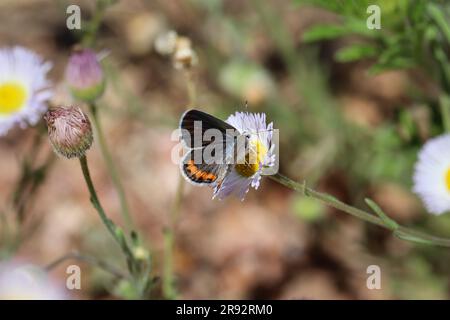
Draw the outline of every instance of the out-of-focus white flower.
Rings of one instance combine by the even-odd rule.
[[[427,142],[419,153],[418,160],[415,166],[414,181],[413,191],[421,198],[429,212],[435,214],[441,214],[450,210],[450,134],[445,134],[432,139]]]
[[[135,14],[126,21],[125,30],[126,40],[129,51],[134,55],[141,56],[147,54],[155,44],[156,40],[166,28],[165,18],[160,14],[148,11],[144,11]]]
[[[50,99],[52,95],[50,88],[51,84],[47,78],[47,74],[51,67],[51,63],[45,61],[37,54],[23,47],[14,47],[12,48],[0,49],[0,136],[5,135],[16,125],[20,125],[21,128],[25,128],[29,125],[34,125],[40,120],[42,115],[47,109],[46,101]]]
[[[38,267],[31,265],[18,264],[10,262],[6,263],[0,264],[0,300],[60,300],[67,299],[68,297],[63,288],[58,286],[48,278],[46,274]]]
[[[238,149],[236,162],[233,166],[231,170],[220,183],[215,186],[214,193],[214,197],[222,199],[232,194],[237,195],[242,201],[250,187],[258,189],[260,183],[261,175],[264,169],[275,165],[275,146],[272,141],[273,133],[273,122],[267,125],[266,120],[266,115],[263,113],[251,113],[237,112],[225,121],[238,130],[240,134],[248,136],[248,147],[245,152],[240,152]]]
[[[191,40],[187,37],[183,36],[179,36],[175,31],[168,31],[158,36],[155,42],[155,49],[159,54],[172,57],[173,65],[175,69],[183,70],[187,70],[195,66],[198,62],[198,58],[196,53],[193,49]]]
[[[171,31],[165,32],[158,35],[155,41],[154,45],[156,52],[157,52],[162,55],[171,55],[175,52],[177,41],[178,36],[176,32],[172,30]]]

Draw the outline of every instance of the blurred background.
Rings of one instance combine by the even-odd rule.
[[[264,112],[280,133],[280,173],[368,211],[363,198],[371,197],[396,221],[437,235],[450,237],[450,215],[432,216],[426,213],[418,198],[411,192],[413,167],[420,148],[427,139],[444,131],[438,102],[450,87],[448,64],[450,7],[444,1],[404,0],[386,1],[220,0],[120,0],[104,8],[94,48],[106,56],[102,61],[107,79],[106,91],[98,104],[104,131],[125,188],[135,226],[151,256],[154,283],[149,298],[168,298],[162,289],[168,247],[165,232],[173,230],[174,247],[171,263],[176,298],[199,299],[449,299],[449,249],[404,242],[383,229],[368,224],[309,199],[265,178],[259,191],[251,190],[243,203],[239,199],[211,200],[212,189],[185,185],[177,221],[172,225],[169,218],[175,200],[180,176],[178,166],[170,161],[174,142],[170,139],[183,111],[192,104],[194,94],[196,107],[225,120],[232,112],[243,111],[247,100],[249,112]],[[122,255],[91,206],[78,162],[54,157],[44,130],[40,127],[13,131],[0,140],[0,257],[28,262],[44,267],[71,252],[92,256],[124,270]],[[22,45],[37,52],[55,65],[50,74],[56,92],[52,104],[74,104],[63,83],[65,66],[73,46],[80,42],[84,26],[97,17],[95,1],[1,0],[0,5],[0,46]],[[121,281],[94,264],[77,259],[63,261],[49,269],[52,279],[64,286],[68,264],[81,265],[83,289],[70,292],[72,298],[91,299],[128,298],[127,289]],[[118,225],[122,225],[119,200],[96,142],[88,154],[93,179],[106,212]],[[155,51],[155,40],[171,29],[190,40],[198,62],[187,70],[174,68],[172,59]],[[82,32],[70,31],[66,26],[66,7],[74,3],[81,7]],[[382,273],[381,290],[367,290],[367,266],[379,265]],[[381,30],[367,29],[368,5],[377,4],[381,9]]]

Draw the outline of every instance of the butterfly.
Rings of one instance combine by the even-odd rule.
[[[242,141],[244,148],[246,143],[246,136],[239,133],[237,129],[224,121],[217,118],[207,113],[194,109],[185,112],[182,116],[180,121],[181,139],[188,151],[184,156],[180,164],[180,169],[182,174],[187,181],[195,185],[203,185],[220,186],[220,184],[231,169],[233,160],[237,153],[237,141]]]

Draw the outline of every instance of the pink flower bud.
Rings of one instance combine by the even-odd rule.
[[[90,49],[77,49],[70,57],[66,68],[65,77],[72,94],[76,99],[87,102],[93,101],[102,95],[105,87],[105,80],[102,67],[94,51]]]

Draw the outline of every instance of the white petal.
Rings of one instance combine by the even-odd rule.
[[[47,109],[46,101],[50,99],[52,95],[50,88],[51,84],[47,79],[47,74],[51,67],[51,63],[45,61],[37,54],[23,47],[13,47],[15,48],[0,49],[0,85],[5,82],[14,81],[23,84],[26,89],[28,98],[24,105],[16,113],[0,115],[0,136],[5,135],[13,126],[18,125],[22,128],[26,128],[27,126],[36,124]]]
[[[450,191],[447,186],[446,181],[446,177],[447,173],[450,168],[450,134],[445,134],[430,140],[426,143],[420,152],[418,157],[418,161],[415,166],[415,170],[413,178],[414,183],[413,190],[422,200],[430,213],[437,214],[441,214],[450,210]]]

